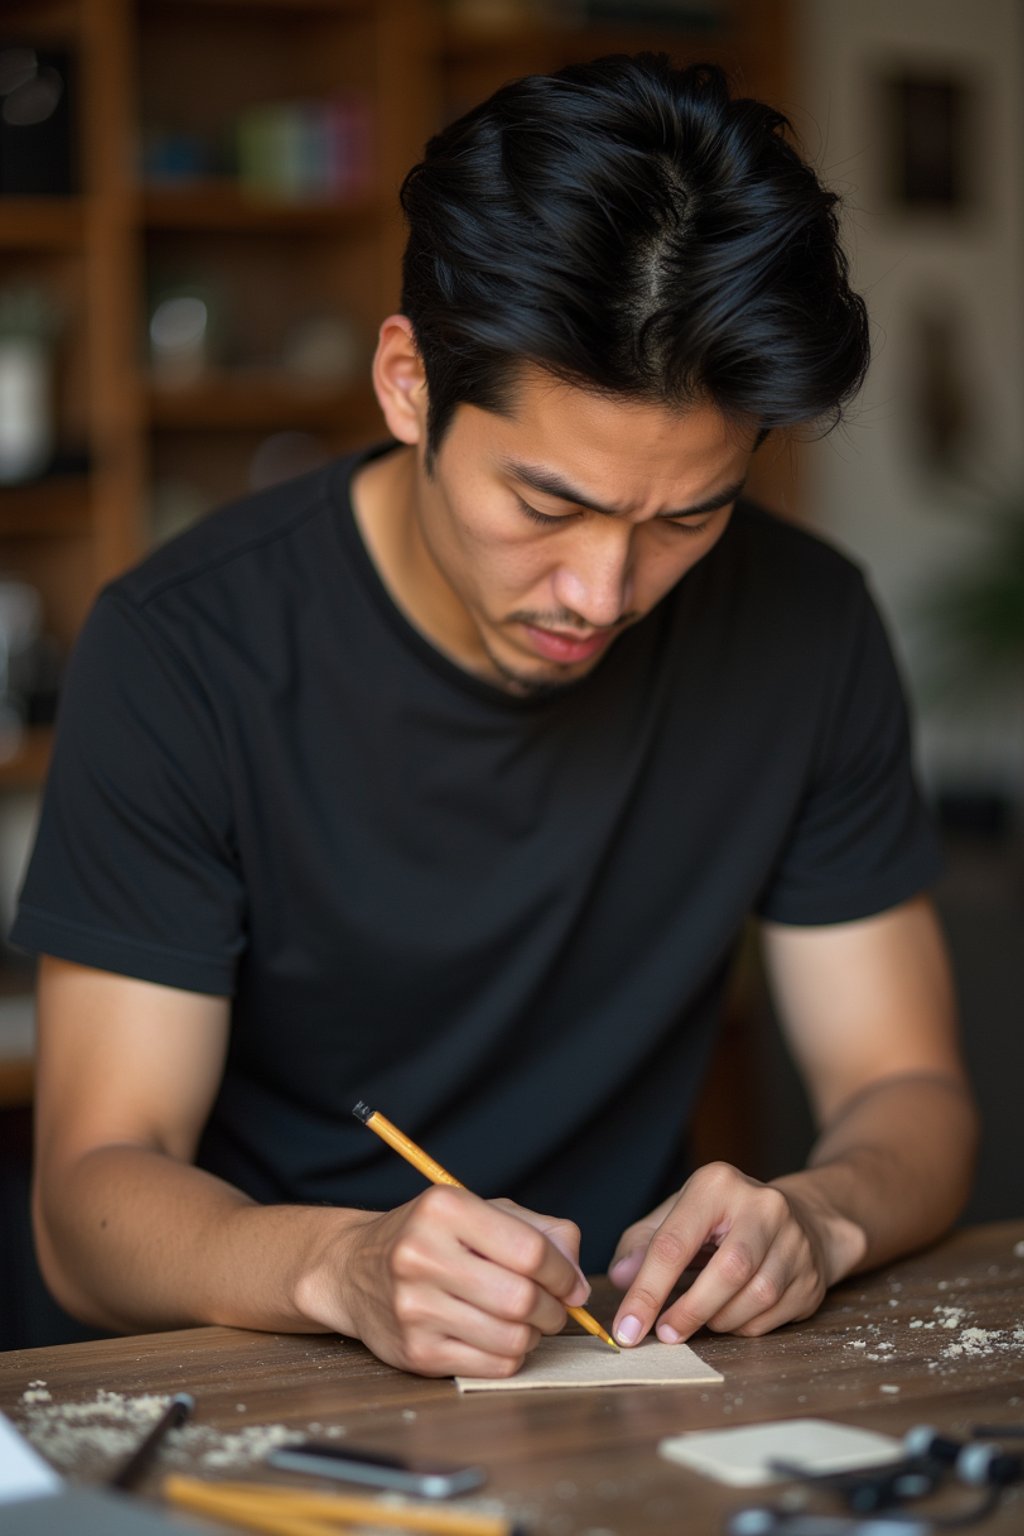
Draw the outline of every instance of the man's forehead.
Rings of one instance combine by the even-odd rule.
[[[471,406],[460,407],[463,445],[482,449],[491,468],[498,475],[537,492],[612,516],[651,510],[662,516],[693,514],[733,500],[742,487],[756,442],[756,426],[729,419],[714,406],[701,402],[681,409],[598,393],[556,381],[536,370],[522,378],[522,387],[499,414]]]

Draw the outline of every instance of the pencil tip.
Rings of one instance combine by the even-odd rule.
[[[364,1123],[367,1122],[374,1112],[364,1101],[358,1101],[354,1107],[352,1112],[355,1117]]]

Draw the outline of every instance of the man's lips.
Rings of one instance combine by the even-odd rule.
[[[614,637],[616,630],[598,631],[582,637],[573,633],[549,630],[525,623],[523,628],[534,651],[548,660],[564,663],[576,663],[588,660],[601,652]]]

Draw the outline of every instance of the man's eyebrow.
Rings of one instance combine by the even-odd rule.
[[[558,473],[543,467],[531,465],[515,459],[502,459],[500,467],[507,475],[539,491],[601,515],[615,517],[624,515],[620,509],[597,503],[573,486]],[[675,519],[691,517],[712,512],[735,501],[745,487],[745,477],[703,500],[683,508],[656,514],[659,519]]]

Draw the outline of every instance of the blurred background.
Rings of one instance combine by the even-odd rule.
[[[397,305],[401,228],[396,189],[430,132],[511,77],[606,52],[660,47],[680,62],[721,61],[742,91],[780,106],[824,180],[842,194],[855,281],[871,307],[875,355],[867,386],[843,429],[823,440],[769,441],[758,457],[756,495],[841,544],[868,568],[913,697],[922,777],[948,846],[947,872],[938,894],[953,946],[969,1055],[986,1116],[986,1140],[969,1220],[1022,1214],[1024,1167],[1017,1100],[1024,1064],[1024,432],[1024,6],[1012,0],[499,0],[5,0],[0,15],[0,918],[6,933],[34,824],[63,664],[98,585],[229,496],[278,481],[383,433],[367,379],[377,323]],[[743,963],[697,1132],[700,1155],[728,1157],[765,1178],[801,1161],[811,1134],[805,1103],[779,1044],[752,950]],[[0,953],[0,1349],[75,1335],[43,1296],[31,1257],[26,1211],[32,1088],[32,967],[9,948]]]

